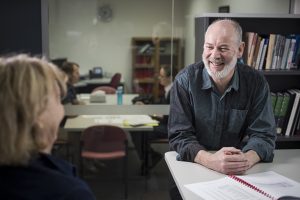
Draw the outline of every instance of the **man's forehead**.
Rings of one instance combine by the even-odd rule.
[[[207,30],[206,35],[213,35],[222,36],[226,36],[230,35],[230,36],[234,37],[234,28],[228,23],[218,23],[211,25]]]

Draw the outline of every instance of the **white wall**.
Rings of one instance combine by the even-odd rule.
[[[185,11],[185,52],[184,54],[185,62],[184,64],[185,66],[194,62],[195,54],[195,39],[194,24],[194,20],[195,16],[197,16],[203,13],[212,12],[216,12],[215,0],[188,0],[186,1],[187,5]]]
[[[113,0],[105,1],[89,0],[49,0],[49,10],[50,14],[49,18],[49,40],[50,58],[67,57],[70,61],[78,62],[81,67],[80,74],[88,74],[88,70],[94,66],[102,66],[109,76],[116,72],[121,72],[128,88],[130,88],[131,76],[131,37],[150,37],[152,36],[171,37],[172,4],[172,0]],[[105,4],[105,2],[111,6],[113,11],[113,18],[111,22],[107,23],[97,20],[97,7]],[[180,17],[176,17],[174,33],[176,37],[182,37],[183,32],[182,1],[176,0],[175,13]]]
[[[293,5],[293,9],[292,13],[296,14],[300,14],[300,0],[294,0]]]

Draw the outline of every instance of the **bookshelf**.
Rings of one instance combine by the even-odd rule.
[[[243,14],[221,13],[207,13],[195,18],[195,61],[198,61],[202,59],[201,57],[203,52],[204,38],[205,32],[207,28],[214,20],[222,18],[229,18],[233,19],[239,23],[243,29],[244,37],[246,32],[254,32],[260,35],[280,34],[281,35],[288,36],[292,34],[300,34],[300,15],[282,14]],[[264,74],[272,92],[283,92],[289,89],[293,89],[295,88],[300,89],[300,71],[298,65],[298,69],[284,70],[277,69],[269,70],[259,70]],[[278,136],[277,141],[277,148],[300,148],[300,139],[299,135],[295,136]],[[245,50],[248,49],[246,45]],[[245,54],[243,57],[245,58]]]
[[[181,42],[179,38],[174,38],[172,39],[167,37],[165,38],[139,37],[134,37],[131,42],[132,48],[132,88],[133,92],[141,94],[152,94],[155,100],[157,100],[163,91],[163,89],[159,84],[159,80],[158,78],[160,67],[164,65],[173,66],[173,77],[176,71],[177,73],[182,66],[181,46]],[[173,46],[171,45],[173,41]]]

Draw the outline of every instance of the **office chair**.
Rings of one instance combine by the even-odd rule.
[[[120,73],[116,73],[112,76],[109,86],[110,86],[116,89],[117,89],[117,88],[119,85],[121,81],[121,74]]]
[[[82,138],[81,153],[81,162],[82,176],[84,171],[83,160],[84,159],[102,160],[102,161],[106,160],[123,159],[123,171],[124,193],[125,199],[127,199],[128,187],[127,185],[128,181],[127,166],[128,156],[128,152],[127,137],[125,131],[121,128],[116,126],[106,125],[97,125],[86,128],[83,132]]]
[[[103,91],[107,94],[115,94],[116,93],[116,89],[114,87],[108,86],[100,86],[98,87],[97,87],[92,90],[92,94],[93,93],[99,90]]]

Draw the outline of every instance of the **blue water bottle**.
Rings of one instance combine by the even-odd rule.
[[[118,86],[116,93],[117,93],[117,103],[118,105],[122,105],[123,103],[123,87],[122,86]]]

